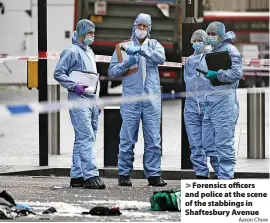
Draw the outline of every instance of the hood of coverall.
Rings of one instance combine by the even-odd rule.
[[[83,43],[82,43],[79,41],[78,40],[77,32],[75,30],[72,37],[72,44],[80,46],[85,52],[87,50],[87,46]]]
[[[135,32],[136,27],[139,23],[143,22],[147,24],[148,26],[147,34],[147,38],[150,38],[151,26],[152,22],[151,21],[151,16],[148,14],[140,13],[135,20],[133,26],[132,34],[131,39],[133,42],[139,44],[138,38],[136,37]]]

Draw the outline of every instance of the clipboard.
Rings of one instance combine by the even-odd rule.
[[[99,74],[97,73],[92,72],[80,71],[74,70],[76,71],[72,71],[69,75],[69,78],[76,83],[84,84],[88,85],[88,88],[85,89],[85,92],[89,94],[94,94],[96,93],[97,85],[98,87]]]
[[[121,62],[124,60],[128,60],[129,56],[125,51],[121,50],[121,46],[133,46],[133,42],[131,40],[127,40],[125,41],[124,41],[120,43],[116,44],[116,54],[117,52],[118,61]],[[134,64],[136,65],[131,66],[127,72],[122,75],[122,77],[124,77],[129,76],[129,75],[138,71],[138,64]]]
[[[226,70],[231,69],[232,62],[229,54],[228,51],[220,51],[222,52],[218,52],[210,53],[206,54],[205,58],[207,66],[208,66],[208,70],[217,71],[221,69]],[[220,82],[216,77],[213,81],[212,79],[211,82],[213,86],[217,86],[229,84],[233,84],[230,82]]]

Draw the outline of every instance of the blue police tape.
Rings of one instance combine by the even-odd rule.
[[[91,106],[96,105],[102,108],[106,106],[115,106],[124,103],[136,102],[155,99],[160,98],[160,94],[146,94],[144,95],[138,95],[127,97],[110,97],[95,99],[75,100],[64,101],[44,102],[37,103],[21,104],[0,105],[0,118],[2,114],[3,115],[22,115],[34,113],[43,113],[56,112],[62,109],[77,109]]]
[[[178,93],[163,93],[162,95],[162,99],[179,99],[184,98],[188,95],[186,93],[182,92]]]
[[[7,105],[6,107],[12,115],[13,114],[17,114],[30,113],[32,112],[32,109],[28,106],[30,105]]]
[[[33,113],[43,113],[56,112],[62,109],[76,109],[90,106],[97,105],[101,108],[108,106],[118,106],[123,103],[137,102],[142,101],[160,98],[165,99],[178,99],[191,97],[195,97],[194,94],[196,92],[176,92],[178,93],[173,93],[153,94],[148,94],[138,95],[127,97],[128,96],[122,97],[107,97],[96,99],[64,101],[45,102],[24,104],[20,104],[0,105],[0,117],[5,113],[11,115],[21,115]],[[248,88],[245,93],[269,93],[269,87],[264,88]],[[228,90],[216,90],[215,93],[219,92],[220,93],[228,94]],[[205,95],[214,91],[199,91]],[[235,89],[230,90],[235,92]]]
[[[94,100],[87,100],[87,102],[76,101],[56,102],[41,103],[23,104],[4,105],[0,105],[0,107],[5,108],[7,109],[10,114],[15,115],[20,115],[30,113],[44,113],[58,111],[63,108],[70,109],[81,108],[89,106],[96,104],[100,106],[100,107],[105,106],[131,102],[142,101],[153,98],[154,97],[159,97],[159,95],[144,95],[144,96],[122,97],[120,98],[121,100],[118,98],[112,98],[110,97],[102,99]],[[165,93],[161,95],[162,99],[172,99],[181,98],[185,97],[185,94],[181,93],[177,93],[173,94],[169,93]],[[1,115],[1,110],[0,113]]]

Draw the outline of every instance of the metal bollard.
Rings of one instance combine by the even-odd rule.
[[[247,158],[254,159],[265,159],[265,94],[263,91],[259,92],[255,91],[247,94],[247,123],[248,127],[247,136],[248,136],[247,141]]]
[[[60,155],[60,112],[51,112],[49,113],[48,114],[48,130],[49,134],[48,141],[49,139],[48,146],[49,146],[48,150],[49,154],[54,155]],[[60,85],[55,85],[57,84],[53,85],[48,85],[48,101],[51,102],[60,101]]]
[[[191,44],[188,44],[193,33],[195,31],[199,28],[198,25],[196,18],[197,10],[196,12],[196,7],[199,1],[191,0],[187,0],[183,1],[180,2],[185,4],[183,10],[185,17],[182,26],[182,30],[184,30],[182,33],[182,53],[181,57],[187,57],[193,54],[194,49],[193,51]],[[186,130],[186,128],[184,120],[184,113],[185,101],[186,101],[184,97],[182,97],[181,102],[181,140],[181,169],[193,169],[193,165],[190,159],[191,154],[190,149],[190,147]],[[181,91],[185,92],[186,88],[184,78],[184,67],[182,67],[181,76]]]
[[[104,107],[104,167],[113,166],[115,167],[118,166],[118,156],[120,140],[120,131],[122,123],[122,120],[120,112],[120,106],[107,106],[109,107]]]

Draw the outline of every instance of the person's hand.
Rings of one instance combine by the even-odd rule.
[[[77,84],[75,87],[75,90],[76,94],[81,95],[85,92],[85,88],[88,88],[88,85],[81,84]]]
[[[129,55],[133,55],[140,52],[141,49],[140,46],[130,46],[126,49],[126,53]]]
[[[217,78],[217,76],[218,72],[216,71],[208,70],[207,74],[206,74],[205,78],[212,80],[216,78]]]
[[[131,66],[137,64],[139,61],[139,55],[134,55],[136,56],[130,56],[127,62],[128,62],[128,65]]]

